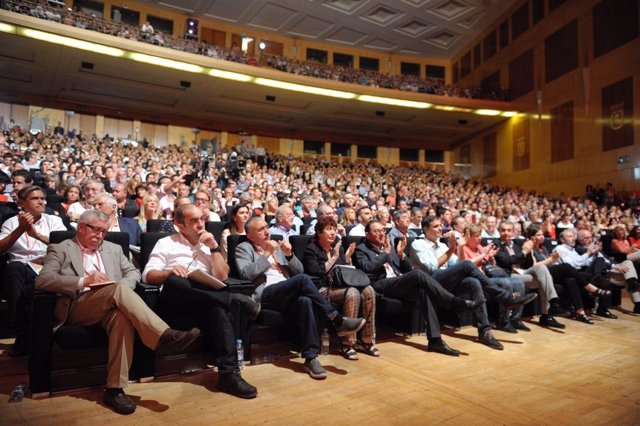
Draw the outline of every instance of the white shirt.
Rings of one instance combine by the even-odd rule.
[[[439,269],[445,269],[457,262],[457,256],[453,253],[442,266],[439,266],[438,259],[449,250],[447,245],[438,241],[434,242],[427,239],[415,239],[411,246],[410,255],[410,260],[413,267],[418,267],[426,270],[432,273]]]
[[[146,276],[150,270],[158,270],[160,271],[169,270],[178,265],[182,265],[187,267],[188,272],[198,269],[204,270],[211,275],[213,266],[210,249],[202,243],[191,245],[187,239],[179,233],[160,239],[156,244],[149,258],[142,275],[142,280],[146,283]]]
[[[575,250],[575,248],[570,246],[566,244],[561,244],[556,247],[553,251],[559,253],[560,257],[557,264],[565,263],[569,264],[575,268],[579,269],[590,266],[593,260],[593,256],[586,252],[582,255],[579,255]]]
[[[29,236],[25,231],[16,241],[12,247],[8,249],[9,261],[17,261],[25,263],[31,261],[38,261],[43,259],[47,250],[47,244]],[[52,231],[65,231],[67,230],[60,218],[54,215],[42,214],[41,217],[33,226],[38,234],[44,235],[48,236]],[[18,227],[19,223],[18,216],[14,216],[5,221],[0,232],[0,239],[4,239]]]
[[[74,202],[69,206],[67,211],[67,215],[70,216],[73,214],[77,215],[78,217],[87,210],[81,202]]]
[[[492,233],[487,232],[489,231],[483,230],[482,230],[481,234],[481,238],[500,238],[500,234],[498,230],[497,229]]]
[[[356,224],[349,232],[348,235],[351,236],[365,236],[365,227],[364,225],[359,223],[360,224]]]

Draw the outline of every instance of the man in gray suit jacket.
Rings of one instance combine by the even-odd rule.
[[[118,245],[103,241],[109,226],[109,217],[101,211],[87,210],[79,217],[77,238],[49,246],[43,267],[35,282],[36,289],[62,294],[55,308],[54,331],[64,324],[79,326],[99,325],[106,330],[109,339],[107,376],[106,387],[103,401],[121,415],[135,412],[136,404],[122,391],[127,385],[134,340],[134,331],[137,331],[143,343],[150,348],[169,352],[182,350],[192,343],[201,333],[195,328],[187,332],[173,330],[152,311],[133,290],[141,274],[126,258]]]
[[[304,369],[315,379],[326,379],[326,371],[318,361],[319,345],[316,310],[322,312],[334,325],[339,336],[360,330],[366,322],[363,318],[343,318],[338,312],[317,289],[309,277],[303,273],[303,266],[293,253],[291,245],[285,241],[279,242],[271,241],[268,225],[261,217],[253,217],[246,223],[245,227],[249,241],[239,244],[236,249],[236,264],[241,277],[253,281],[255,289],[253,298],[262,304],[263,308],[291,312],[301,319],[302,348],[301,355],[305,358]]]

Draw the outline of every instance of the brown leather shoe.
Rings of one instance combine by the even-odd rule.
[[[183,351],[193,343],[200,335],[200,330],[197,328],[193,328],[188,331],[182,331],[169,328],[164,332],[160,338],[159,343],[155,350],[161,353],[174,353]]]

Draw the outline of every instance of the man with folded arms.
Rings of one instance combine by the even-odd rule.
[[[134,330],[138,333],[143,343],[150,348],[164,352],[181,351],[193,342],[201,332],[196,328],[186,332],[172,329],[153,312],[133,290],[141,274],[125,257],[120,246],[103,240],[109,226],[109,217],[101,211],[89,210],[80,215],[77,236],[73,239],[50,245],[41,271],[35,282],[36,289],[61,294],[55,309],[54,332],[62,325],[86,326],[99,325],[104,328],[108,336],[108,361],[106,387],[102,401],[120,414],[132,414],[137,406],[123,391],[128,382],[134,342]]]
[[[196,270],[203,271],[221,281],[227,280],[229,268],[221,253],[220,247],[213,235],[205,230],[206,215],[200,208],[192,204],[186,204],[176,209],[173,222],[179,233],[160,239],[156,244],[142,274],[143,281],[152,285],[164,285],[159,302],[159,309],[170,314],[186,314],[194,318],[205,332],[206,346],[214,352],[219,373],[218,386],[220,390],[241,398],[255,398],[258,390],[242,378],[238,366],[234,331],[230,306],[235,302],[249,318],[256,319],[261,306],[249,297],[239,293],[232,293],[225,289],[219,290],[202,283],[189,279],[189,274]]]
[[[59,217],[45,213],[45,194],[42,188],[30,185],[22,187],[16,195],[20,212],[3,223],[0,233],[0,255],[8,254],[8,262],[4,269],[3,290],[8,302],[11,327],[17,337],[9,353],[11,357],[25,356],[28,351],[28,326],[27,307],[31,300],[36,272],[30,265],[42,265],[49,241],[49,234],[53,231],[62,231],[67,230]]]
[[[428,273],[446,289],[454,294],[469,297],[476,302],[484,299],[483,291],[505,305],[505,309],[511,309],[531,301],[536,298],[536,294],[532,293],[515,297],[511,292],[491,283],[487,277],[470,261],[458,262],[458,258],[455,254],[457,249],[456,236],[450,235],[448,245],[438,241],[443,235],[441,220],[435,216],[426,216],[422,222],[422,226],[425,239],[415,240],[410,247],[409,256],[413,266],[422,269]],[[494,349],[503,350],[503,345],[495,339],[491,332],[491,326],[485,304],[481,304],[475,311],[480,342]]]
[[[291,245],[285,241],[277,242],[271,240],[267,223],[261,217],[252,217],[245,225],[248,241],[238,245],[236,249],[236,262],[239,275],[244,279],[253,281],[255,288],[253,296],[265,308],[295,313],[300,320],[302,343],[301,355],[305,358],[304,368],[312,378],[321,380],[327,377],[326,371],[321,365],[317,357],[320,349],[316,313],[321,311],[332,323],[340,337],[360,330],[366,322],[364,318],[352,318],[342,317],[337,311],[318,290],[309,277],[303,273],[303,266],[293,253]]]
[[[356,247],[354,263],[357,268],[372,276],[372,282],[375,290],[386,296],[403,300],[419,301],[426,309],[426,329],[428,341],[427,349],[432,352],[436,352],[451,356],[459,356],[460,352],[448,346],[441,337],[436,305],[449,309],[465,310],[470,309],[474,310],[485,303],[484,299],[476,301],[468,300],[455,296],[444,288],[426,273],[419,269],[413,269],[405,252],[407,243],[405,238],[399,241],[397,251],[390,242],[390,237],[385,234],[385,227],[376,218],[365,226],[365,241]]]

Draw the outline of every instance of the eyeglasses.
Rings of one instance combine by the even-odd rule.
[[[90,229],[93,234],[100,234],[105,235],[108,231],[108,229],[104,229],[98,226],[91,225],[87,223],[84,223],[85,226]]]
[[[376,234],[381,234],[385,232],[386,231],[382,228],[380,229],[378,229],[370,230],[371,233]]]

